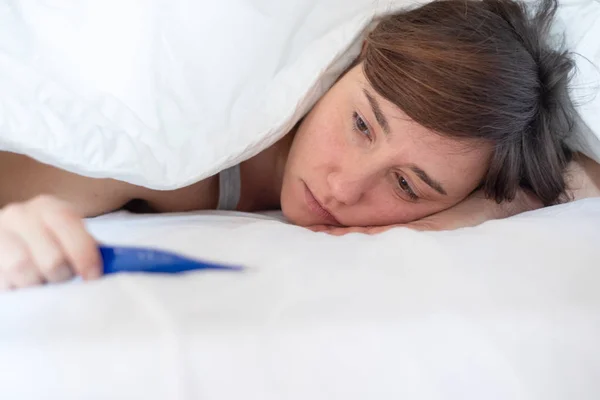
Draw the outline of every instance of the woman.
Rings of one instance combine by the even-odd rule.
[[[108,179],[85,178],[44,165],[24,156],[6,153],[0,154],[0,240],[0,286],[8,289],[64,280],[77,273],[87,279],[100,276],[100,258],[93,239],[86,233],[79,216],[94,216],[125,207],[140,211],[167,212],[222,208],[252,211],[280,208],[292,223],[321,230],[377,232],[396,224],[413,223],[412,227],[445,228],[474,225],[488,219],[505,217],[537,207],[597,194],[593,182],[599,180],[598,165],[582,156],[569,165],[573,156],[564,144],[573,126],[573,112],[566,88],[573,64],[567,53],[551,50],[545,41],[556,6],[556,0],[544,0],[534,18],[529,19],[522,4],[510,0],[443,0],[384,18],[366,38],[361,56],[289,134],[266,151],[219,175],[178,190],[160,192]]]

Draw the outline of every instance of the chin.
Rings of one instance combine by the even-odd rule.
[[[316,221],[311,215],[309,215],[296,204],[291,204],[288,202],[282,200],[281,205],[281,209],[282,213],[286,220],[295,225],[302,226],[304,227],[314,225],[323,224],[323,222]]]
[[[281,208],[282,213],[286,220],[295,225],[302,226],[306,226],[313,225],[308,221],[307,221],[305,217],[303,218],[297,211],[289,208],[291,207],[287,207],[283,204],[282,203]]]
[[[304,201],[304,190],[305,185],[302,180],[298,180],[297,184],[287,185],[284,183],[280,200],[280,205],[283,216],[292,224],[305,227],[309,226],[326,224],[327,222],[318,216],[313,214],[307,207]]]

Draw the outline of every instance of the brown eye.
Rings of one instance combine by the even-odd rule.
[[[418,197],[411,187],[407,180],[403,177],[403,176],[399,175],[397,177],[398,181],[398,185],[400,189],[404,192],[409,195],[409,196],[412,200],[416,200],[419,198]]]
[[[371,137],[371,133],[369,128],[367,124],[361,116],[360,116],[355,112],[353,116],[354,122],[354,126],[355,130],[362,134],[366,136],[370,139]]]
[[[404,177],[400,176],[399,179],[399,185],[401,189],[408,192],[410,189],[410,187],[407,181],[406,181]]]

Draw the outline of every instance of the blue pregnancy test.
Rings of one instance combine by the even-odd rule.
[[[244,267],[205,262],[181,256],[171,252],[148,248],[136,247],[125,247],[101,245],[99,248],[103,262],[103,274],[111,274],[121,272],[133,272],[154,273],[171,274],[197,270],[214,270],[241,271]]]

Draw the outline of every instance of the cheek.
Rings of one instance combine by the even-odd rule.
[[[300,162],[312,164],[316,167],[334,163],[337,158],[344,154],[347,143],[345,136],[345,128],[340,117],[334,113],[328,113],[321,109],[312,111],[299,127],[293,145],[291,155]]]
[[[444,210],[452,206],[454,202],[431,202],[423,201],[415,203],[399,199],[390,194],[390,189],[383,184],[369,192],[361,203],[350,207],[344,210],[344,220],[350,225],[388,225],[408,223],[428,216]]]

